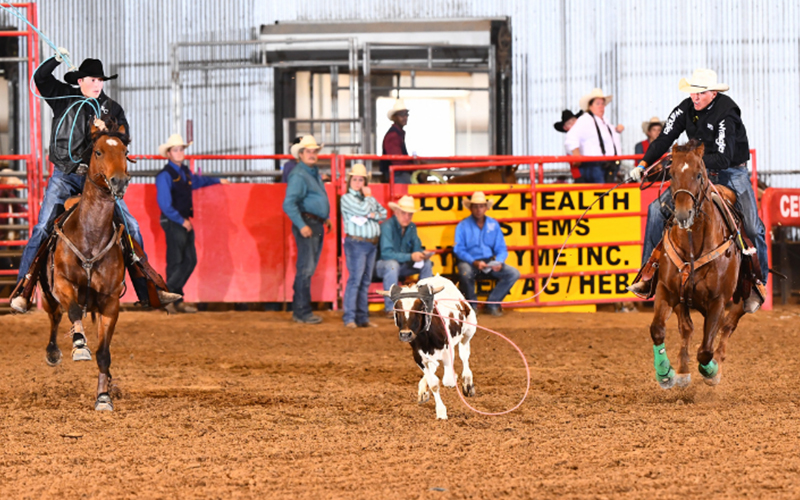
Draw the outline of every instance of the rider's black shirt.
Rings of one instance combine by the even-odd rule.
[[[72,98],[48,99],[47,103],[52,108],[54,115],[51,131],[49,159],[58,169],[71,174],[79,165],[82,155],[89,146],[90,126],[94,118],[95,111],[89,104],[70,106],[83,97],[80,89],[58,80],[51,74],[60,63],[52,58],[43,63],[35,73],[34,80],[41,95],[45,97],[57,97],[68,96]],[[130,137],[130,130],[124,111],[120,105],[101,92],[97,100],[101,113],[100,119],[113,119],[120,125],[124,125]],[[79,120],[77,125],[73,128],[75,119]]]
[[[682,132],[686,132],[688,138],[702,141],[705,146],[704,162],[708,170],[720,170],[745,163],[750,157],[748,140],[745,128],[740,116],[740,109],[732,99],[719,92],[715,99],[703,110],[695,110],[691,98],[684,99],[670,114],[659,137],[651,143],[643,159],[648,165],[652,165],[669,149]]]

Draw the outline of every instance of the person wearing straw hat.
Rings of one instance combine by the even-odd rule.
[[[650,144],[658,137],[663,129],[664,123],[657,117],[652,117],[650,120],[642,123],[642,130],[647,137],[648,138],[640,142],[635,145],[635,154],[640,155],[645,154],[648,149]]]
[[[380,242],[380,258],[376,264],[377,274],[383,281],[384,290],[390,290],[392,285],[397,285],[401,279],[418,274],[420,280],[432,276],[432,264],[429,259],[434,253],[424,250],[415,225],[412,221],[413,215],[417,210],[414,204],[414,200],[411,196],[405,195],[396,202],[387,203],[394,213],[391,218],[382,224]],[[386,316],[392,318],[394,305],[388,297],[384,297]]]
[[[457,259],[457,268],[462,292],[469,301],[476,301],[475,281],[477,276],[484,275],[489,278],[497,279],[497,283],[488,297],[487,311],[494,316],[503,316],[500,304],[521,275],[517,269],[505,264],[508,253],[502,229],[498,221],[485,215],[491,209],[493,202],[487,199],[483,192],[477,190],[469,200],[464,200],[464,205],[472,214],[463,220],[456,226],[454,252]]]
[[[630,173],[630,179],[637,182],[642,178],[645,168],[658,160],[685,131],[687,138],[701,141],[705,147],[703,159],[711,182],[731,188],[737,195],[736,208],[742,214],[744,234],[755,244],[758,263],[754,268],[760,271],[754,291],[745,302],[745,312],[753,313],[760,308],[766,293],[763,285],[769,271],[767,256],[764,225],[759,216],[757,202],[746,164],[750,158],[748,138],[739,107],[728,95],[720,93],[729,90],[729,85],[719,82],[715,71],[708,69],[696,69],[689,79],[680,79],[678,89],[691,95],[670,112],[661,133],[650,145],[643,159]],[[670,189],[666,191],[649,206],[642,260],[643,263],[656,261],[660,257],[662,233],[674,207]],[[648,297],[652,294],[651,278],[644,278],[630,286],[628,290],[641,297]]]
[[[404,100],[398,98],[394,103],[392,108],[387,112],[387,116],[393,123],[385,135],[382,144],[382,155],[401,155],[408,156],[408,151],[405,142],[406,133],[404,129],[408,122],[409,110],[406,108]],[[390,165],[408,165],[414,163],[410,160],[381,160],[379,164],[383,183],[389,183],[390,171]],[[410,184],[412,171],[397,171],[394,176],[394,182],[400,184]]]
[[[166,282],[168,289],[183,296],[183,288],[191,275],[197,263],[195,243],[195,234],[192,222],[194,218],[192,192],[203,187],[219,184],[229,184],[227,180],[193,174],[184,163],[186,148],[191,144],[185,142],[180,134],[172,134],[165,143],[160,145],[158,149],[159,155],[167,158],[168,162],[156,177],[157,201],[161,211],[160,224],[166,236]],[[168,312],[196,313],[198,309],[192,305],[183,303],[182,299],[166,306]]]
[[[613,95],[606,95],[599,87],[580,98],[580,107],[585,113],[579,118],[568,132],[565,140],[565,146],[569,153],[576,156],[615,156],[621,153],[620,137],[619,133],[625,129],[622,125],[613,126],[605,119],[604,115],[606,106],[612,101]],[[613,162],[583,162],[579,167],[581,180],[586,183],[601,183],[613,181],[618,173],[619,161]]]
[[[316,164],[318,160],[319,151],[324,146],[317,143],[313,135],[306,135],[296,144],[292,145],[290,152],[298,161],[288,180],[283,208],[292,223],[292,231],[297,247],[296,275],[294,282],[294,295],[292,304],[293,320],[298,323],[317,324],[322,322],[322,318],[312,313],[311,298],[311,280],[318,264],[322,249],[325,229],[331,231],[331,223],[329,219],[330,209],[328,195]]]
[[[340,205],[345,234],[344,249],[346,266],[349,274],[345,291],[343,309],[343,323],[349,328],[377,326],[369,322],[368,291],[372,279],[381,231],[379,222],[386,219],[387,212],[372,195],[369,185],[370,176],[364,164],[354,164],[348,174],[348,192],[341,197]]]
[[[58,80],[53,76],[53,72],[69,53],[65,48],[59,48],[57,55],[43,62],[34,75],[34,80],[39,91],[53,111],[49,152],[49,159],[55,167],[48,182],[37,220],[21,258],[16,289],[12,292],[10,306],[17,313],[26,313],[43,262],[37,258],[41,245],[49,238],[55,220],[67,199],[81,194],[86,178],[84,164],[88,162],[84,157],[91,144],[91,125],[101,129],[106,129],[106,121],[113,122],[124,128],[124,133],[130,136],[130,127],[122,107],[103,92],[105,81],[116,79],[117,75],[105,76],[102,61],[95,59],[85,59],[78,68],[72,67],[64,76],[65,83]],[[138,223],[131,214],[123,200],[119,200],[116,210],[117,216],[124,219],[127,230],[141,249],[143,245]],[[144,278],[131,278],[141,305],[149,305],[147,282]],[[158,295],[163,306],[181,297],[158,289]],[[149,265],[142,259],[141,265]],[[94,115],[99,110],[100,116]]]

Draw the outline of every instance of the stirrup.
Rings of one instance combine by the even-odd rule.
[[[755,285],[754,285],[749,297],[744,301],[744,309],[745,313],[753,314],[758,311],[765,300],[766,296],[766,290],[764,286],[760,281],[756,281]]]
[[[17,295],[17,296],[13,298],[10,302],[10,306],[13,311],[20,314],[24,314],[28,312],[29,305],[28,301],[25,297],[21,295]]]

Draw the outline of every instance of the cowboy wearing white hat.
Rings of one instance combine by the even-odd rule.
[[[649,146],[660,134],[663,129],[664,123],[657,117],[653,117],[648,121],[642,122],[642,129],[647,138],[643,141],[640,142],[635,145],[635,154],[640,155],[645,153],[649,147]]]
[[[503,316],[500,304],[519,278],[520,274],[518,270],[503,263],[509,255],[500,224],[493,218],[486,216],[487,210],[491,209],[493,202],[487,199],[483,192],[479,191],[472,194],[471,200],[464,200],[463,204],[472,214],[457,225],[455,233],[455,243],[453,251],[457,259],[457,268],[460,280],[460,288],[468,300],[476,302],[475,279],[480,274],[484,274],[488,277],[496,279],[497,283],[490,294],[486,308],[492,316]]]
[[[330,209],[328,196],[317,166],[318,154],[322,146],[318,144],[313,136],[307,135],[291,147],[291,154],[299,160],[288,179],[283,209],[292,222],[292,231],[297,247],[297,271],[294,283],[293,311],[293,320],[300,323],[315,324],[322,322],[322,318],[312,313],[311,298],[311,279],[315,271],[321,254],[325,230],[331,231],[331,224],[329,219]]]
[[[387,116],[393,123],[385,135],[382,144],[382,155],[399,155],[408,156],[408,151],[405,142],[406,133],[404,129],[408,121],[409,111],[402,99],[397,99],[394,103],[391,109],[387,112]],[[384,184],[389,182],[390,171],[389,167],[392,165],[406,165],[414,163],[409,160],[381,160],[379,166]],[[399,171],[394,173],[394,183],[407,184],[411,183],[411,171]]]
[[[345,231],[344,252],[348,275],[343,305],[343,321],[346,327],[350,328],[376,326],[369,322],[368,291],[372,279],[381,231],[379,222],[386,219],[387,212],[372,195],[368,184],[370,176],[364,164],[353,164],[348,174],[348,192],[341,197],[341,212]]]
[[[625,129],[622,125],[612,126],[604,117],[606,105],[612,101],[613,95],[606,95],[600,88],[596,88],[580,98],[580,106],[585,112],[568,131],[565,140],[565,147],[571,155],[580,156],[615,156],[620,154],[621,149],[619,133]],[[592,183],[611,182],[615,180],[619,167],[619,162],[585,162],[579,165],[580,176],[577,182]]]
[[[390,290],[392,285],[397,285],[402,278],[418,274],[420,280],[432,276],[432,264],[429,259],[433,252],[424,251],[415,225],[412,221],[413,214],[417,211],[414,200],[411,196],[406,195],[396,202],[388,202],[389,207],[394,211],[394,215],[381,225],[380,250],[380,258],[376,265],[377,273],[383,280],[384,290]],[[389,298],[385,296],[385,309],[387,317],[391,317],[393,304]]]
[[[748,138],[738,105],[728,96],[721,93],[729,89],[729,85],[718,82],[717,74],[709,69],[696,69],[690,79],[681,79],[678,85],[679,90],[690,94],[670,114],[660,135],[652,142],[640,164],[631,171],[630,178],[634,181],[640,180],[646,167],[660,158],[685,131],[688,138],[700,141],[705,145],[703,160],[711,180],[732,189],[737,195],[736,207],[743,216],[744,232],[755,245],[758,265],[753,267],[760,271],[760,276],[756,276],[757,285],[745,303],[745,310],[752,313],[758,309],[763,301],[765,291],[762,283],[766,280],[768,269],[764,224],[759,217],[756,199],[746,166],[750,156]],[[649,206],[642,262],[650,261],[643,268],[652,269],[651,263],[658,259],[661,253],[661,236],[673,206],[671,191],[667,190]],[[649,270],[640,280],[628,289],[637,295],[646,297],[652,295],[652,274]]]
[[[197,257],[195,245],[195,233],[193,229],[193,191],[208,186],[219,184],[228,184],[230,181],[193,174],[184,163],[185,157],[185,150],[191,143],[185,142],[180,134],[173,134],[157,148],[160,155],[166,157],[168,161],[156,177],[157,201],[161,211],[160,224],[166,236],[166,282],[168,289],[183,296],[183,287],[191,275],[197,263]],[[180,300],[165,306],[168,312],[196,313],[197,308]]]

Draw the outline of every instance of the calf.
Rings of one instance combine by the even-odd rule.
[[[399,340],[410,343],[415,361],[423,372],[423,376],[418,385],[418,403],[428,402],[432,391],[435,399],[437,419],[447,419],[447,412],[439,393],[439,380],[436,375],[440,359],[444,365],[443,384],[447,387],[456,387],[456,377],[448,341],[448,336],[453,345],[458,344],[460,358],[463,366],[462,375],[462,387],[464,396],[474,396],[475,392],[472,373],[469,367],[470,341],[476,330],[476,313],[455,285],[450,281],[437,275],[420,281],[415,285],[400,287],[393,285],[389,291],[380,291],[382,295],[389,297],[394,304],[394,320],[399,329]],[[437,314],[447,319],[429,315]]]

